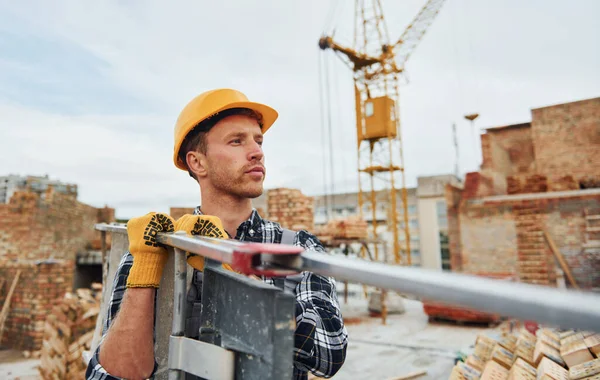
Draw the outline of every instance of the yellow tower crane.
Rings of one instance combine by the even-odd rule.
[[[339,54],[353,72],[355,100],[359,182],[358,202],[361,219],[365,207],[371,211],[373,237],[377,240],[377,192],[389,190],[389,200],[390,210],[387,215],[388,230],[393,234],[393,251],[396,264],[411,265],[410,232],[408,217],[408,207],[399,112],[399,76],[404,72],[404,65],[440,9],[445,0],[429,0],[396,42],[390,43],[380,0],[355,0],[355,26],[353,47],[349,48],[336,43],[331,36],[323,35],[319,41],[319,46],[322,50],[331,49]],[[402,228],[405,237],[402,249],[399,238],[399,218],[397,204],[398,189],[401,191],[402,213]],[[377,245],[375,245],[375,258],[378,259]],[[404,250],[404,261],[400,252]]]

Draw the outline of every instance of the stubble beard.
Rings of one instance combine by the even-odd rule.
[[[263,192],[263,188],[264,174],[262,180],[256,181],[246,177],[249,176],[243,171],[235,173],[229,173],[225,170],[218,168],[210,174],[212,184],[214,188],[220,192],[240,198],[248,198],[253,199],[259,197]]]

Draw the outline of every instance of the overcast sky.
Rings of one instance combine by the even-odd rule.
[[[129,217],[152,211],[168,211],[170,206],[193,206],[199,203],[198,186],[186,173],[175,168],[171,160],[174,122],[181,108],[198,93],[217,87],[236,87],[254,99],[271,105],[280,111],[280,118],[264,139],[268,172],[265,187],[296,187],[311,195],[323,192],[323,159],[319,89],[319,58],[330,64],[333,122],[336,190],[355,190],[357,181],[353,100],[351,73],[331,51],[321,52],[316,44],[322,32],[330,26],[327,18],[333,1],[96,1],[0,1],[0,174],[42,175],[79,185],[80,200],[91,205],[116,207],[118,217]],[[408,83],[401,85],[401,115],[408,186],[415,186],[417,176],[451,173],[455,165],[451,124],[458,125],[461,173],[477,170],[479,149],[475,151],[469,123],[462,116],[478,111],[477,129],[529,121],[531,108],[600,96],[600,0],[448,0],[406,65]],[[426,1],[422,0],[386,0],[384,6],[390,36],[397,38]],[[334,17],[337,40],[352,42],[353,1],[347,0]]]

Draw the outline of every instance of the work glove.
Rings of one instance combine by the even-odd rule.
[[[175,222],[173,218],[166,214],[151,212],[143,216],[131,219],[127,224],[127,229],[129,240],[129,250],[133,257],[133,264],[130,270],[127,280],[127,287],[147,288],[149,287],[158,288],[160,283],[164,266],[168,257],[168,253],[165,247],[158,244],[156,237],[159,232],[173,232]]]
[[[187,214],[179,218],[175,223],[175,231],[184,231],[189,235],[203,236],[217,238],[227,239],[228,235],[223,227],[221,220],[217,216],[203,215],[191,215]],[[186,252],[186,259],[189,265],[202,272],[204,268],[204,257],[190,252]],[[231,267],[227,264],[223,264],[223,268],[231,270]]]

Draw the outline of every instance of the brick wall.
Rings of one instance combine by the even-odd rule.
[[[467,199],[474,198],[478,198],[487,196],[500,195],[506,194],[507,190],[507,179],[502,173],[490,170],[484,169],[479,172],[471,172],[466,174],[463,197]]]
[[[492,275],[513,275],[517,273],[517,254],[516,243],[517,235],[512,208],[508,205],[463,204],[459,212],[462,266],[462,270],[468,273]]]
[[[520,200],[510,202],[515,218],[517,234],[517,245],[518,257],[517,264],[518,274],[520,281],[539,285],[556,286],[556,260],[553,256],[546,241],[544,236],[545,200]]]
[[[54,191],[50,186],[45,192],[19,191],[14,193],[8,204],[0,204],[0,275],[11,282],[19,268],[23,269],[21,276],[11,301],[11,308],[7,318],[4,344],[19,349],[36,350],[40,348],[42,333],[40,326],[50,309],[48,305],[60,298],[73,287],[76,255],[89,249],[99,249],[100,232],[93,229],[97,222],[114,222],[114,209],[106,207],[98,209],[77,201],[75,193],[69,194]]]
[[[595,181],[600,187],[600,133],[600,98],[586,100],[541,108],[532,110],[532,133],[537,163],[537,169],[540,174],[545,175],[554,182],[554,178],[570,175],[578,182],[586,179]]]
[[[600,215],[600,196],[590,197],[551,199],[543,201],[545,212],[544,224],[548,233],[564,257],[579,286],[586,289],[600,287],[600,249],[592,250],[585,250],[581,247],[587,242],[585,230],[586,224],[584,210]]]
[[[33,262],[22,262],[4,261],[0,262],[0,277],[6,279],[5,289],[9,289],[18,270],[21,270],[15,291],[11,299],[10,312],[5,324],[2,343],[10,347],[21,350],[39,350],[42,344],[44,323],[49,311],[56,300],[61,299],[67,291],[71,291],[74,271],[74,260],[54,260],[37,264]],[[0,298],[3,305],[4,299]]]
[[[98,210],[91,206],[78,202],[74,196],[54,192],[50,190],[42,195],[31,192],[15,192],[9,203],[0,205],[0,258],[12,260],[37,260],[50,258],[74,260],[77,252],[91,247],[94,240],[99,238],[100,233],[94,230],[94,225],[97,221],[98,215]]]
[[[574,192],[568,197],[543,197],[526,200],[516,197],[499,200],[467,199],[456,200],[458,189],[453,190],[454,203],[448,203],[449,222],[458,224],[450,235],[450,249],[453,262],[459,263],[462,271],[470,273],[487,274],[502,273],[518,275],[521,281],[555,286],[556,282],[556,268],[558,264],[543,235],[545,229],[567,262],[579,286],[585,289],[600,287],[600,249],[596,251],[582,248],[586,242],[585,225],[585,211],[600,214],[600,195],[581,191]],[[452,205],[458,204],[458,210]]]
[[[461,202],[461,189],[448,183],[445,188],[445,199],[447,207],[448,231],[450,258],[450,266],[452,271],[459,272],[463,270],[462,265],[461,246],[459,212]]]
[[[530,123],[526,123],[495,129],[489,129],[482,137],[482,149],[483,161],[482,168],[501,173],[505,176],[535,170],[535,156]]]
[[[547,177],[539,174],[523,173],[525,174],[517,174],[507,177],[507,194],[518,194],[531,193],[548,192],[548,181]]]
[[[314,230],[314,197],[304,195],[299,189],[281,188],[267,190],[267,210],[270,220],[281,224],[282,227],[296,230],[300,230],[304,229],[310,231]]]

